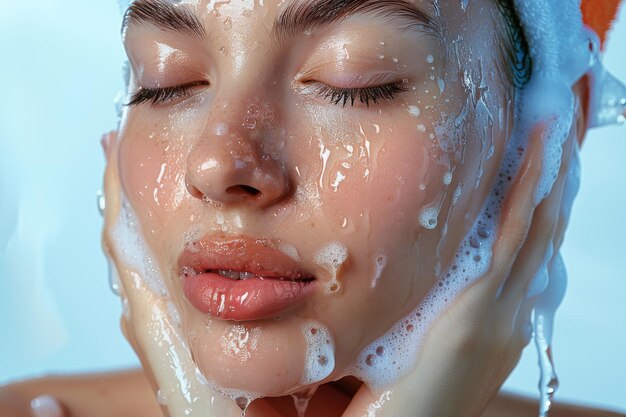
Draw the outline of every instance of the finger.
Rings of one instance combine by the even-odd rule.
[[[107,161],[109,158],[110,152],[113,145],[116,142],[117,138],[117,131],[111,131],[102,135],[101,140],[102,141],[100,141],[105,158]]]
[[[571,215],[571,211],[573,206],[573,202],[580,188],[580,156],[578,144],[575,142],[570,163],[569,175],[567,177],[564,190],[563,200],[556,233],[557,239],[555,243],[555,248],[560,248],[562,244],[564,236],[564,232],[569,222]]]
[[[510,190],[503,204],[498,236],[494,245],[492,263],[485,280],[491,288],[489,296],[495,295],[500,289],[504,280],[508,276],[512,266],[512,262],[522,245],[530,227],[532,215],[534,208],[534,194],[536,185],[541,175],[541,170],[545,127],[542,123],[534,128],[528,143],[527,155],[518,175]]]
[[[523,299],[529,286],[538,285],[532,292],[542,292],[547,276],[547,265],[556,250],[555,244],[557,239],[555,239],[563,198],[566,180],[569,172],[569,162],[572,153],[573,139],[569,139],[564,146],[562,159],[558,177],[549,195],[536,209],[532,217],[532,221],[528,235],[513,264],[510,275],[506,279],[500,294],[500,298],[505,305],[515,305],[515,300],[519,300],[517,304]]]
[[[521,351],[529,344],[532,339],[533,331],[531,319],[533,310],[536,302],[536,297],[532,297],[524,300],[519,307],[514,322],[514,332],[512,340],[513,349]]]
[[[59,401],[54,397],[50,395],[43,395],[37,397],[32,400],[30,404],[31,408],[31,412],[34,417],[65,417],[69,416],[65,412],[63,407]]]

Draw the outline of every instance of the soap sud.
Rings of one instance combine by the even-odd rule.
[[[307,345],[303,376],[301,382],[302,386],[320,382],[330,375],[334,369],[335,365],[334,340],[328,329],[320,323],[314,321],[310,321],[302,324],[302,332]]]
[[[215,125],[214,131],[216,136],[223,136],[227,134],[229,130],[229,126],[227,124],[220,122]]]
[[[416,118],[420,116],[421,113],[420,108],[414,105],[409,105],[408,107],[407,105],[407,110],[411,116]]]
[[[168,400],[167,396],[162,390],[158,390],[157,393],[157,402],[161,405],[166,406],[168,402]]]
[[[438,223],[438,218],[440,210],[439,207],[427,207],[422,209],[419,216],[419,221],[422,227],[426,229],[432,230],[436,228]]]
[[[296,247],[290,244],[284,243],[280,245],[279,249],[293,260],[297,262],[301,260],[300,256]]]
[[[332,242],[317,252],[315,259],[316,263],[326,268],[329,273],[330,273],[331,277],[330,281],[326,283],[324,287],[327,294],[331,294],[337,292],[341,287],[337,278],[339,269],[340,269],[347,259],[348,253],[346,246],[338,242]]]
[[[462,187],[460,184],[455,190],[452,198],[451,205],[453,206],[457,204],[462,192]]]
[[[172,301],[167,301],[167,307],[170,319],[171,319],[173,323],[178,329],[182,329],[182,322],[180,314],[177,307],[176,306]]]
[[[376,258],[375,263],[375,267],[374,276],[372,280],[371,288],[375,288],[376,287],[381,276],[383,271],[387,264],[387,258],[386,256],[381,254]]]
[[[154,294],[160,297],[164,297],[168,296],[168,292],[162,279],[159,269],[150,253],[147,244],[143,238],[140,225],[136,216],[128,201],[123,196],[122,200],[119,217],[112,231],[112,236],[117,246],[120,250],[119,256],[121,261],[129,267],[134,269],[144,280],[146,284]]]

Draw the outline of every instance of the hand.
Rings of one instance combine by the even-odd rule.
[[[375,392],[364,384],[353,399],[343,417],[415,416],[420,417],[479,417],[513,368],[531,337],[530,316],[537,298],[526,298],[527,290],[531,280],[545,262],[544,257],[550,245],[554,248],[554,257],[550,262],[556,261],[567,219],[571,199],[563,199],[576,140],[572,134],[563,147],[563,158],[558,178],[549,196],[535,209],[533,194],[541,172],[543,128],[537,127],[531,137],[527,157],[505,202],[493,252],[492,263],[488,272],[465,291],[433,325],[425,340],[415,367],[410,373],[389,389]]]

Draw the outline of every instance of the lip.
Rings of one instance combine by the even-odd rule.
[[[222,235],[209,235],[188,245],[179,257],[178,268],[183,280],[183,290],[186,297],[193,306],[201,312],[219,319],[239,321],[258,320],[275,316],[288,310],[301,303],[315,291],[315,278],[295,261],[278,249],[276,242],[270,239],[257,239],[246,236],[229,237]],[[218,274],[219,270],[246,272],[257,276],[239,280],[230,279]]]

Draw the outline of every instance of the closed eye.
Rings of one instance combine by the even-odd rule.
[[[130,101],[125,105],[130,106],[134,106],[149,102],[150,102],[152,106],[159,104],[164,104],[169,103],[177,99],[187,97],[192,89],[201,86],[207,86],[211,83],[205,80],[174,86],[159,88],[149,88],[141,87],[131,96]]]
[[[378,102],[383,100],[390,101],[394,100],[401,93],[408,91],[408,87],[404,81],[390,83],[376,86],[352,88],[343,88],[331,86],[323,83],[313,82],[313,87],[316,94],[336,105],[340,105],[344,107],[349,103],[352,108],[357,100],[361,103],[369,107],[370,103],[378,104]]]

